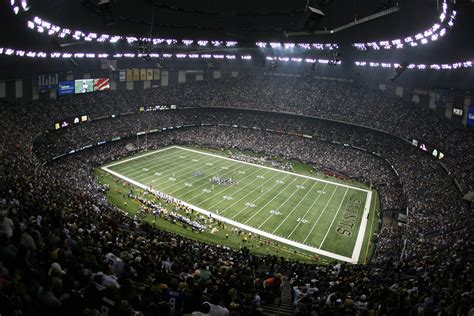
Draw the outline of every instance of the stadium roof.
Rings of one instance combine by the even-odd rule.
[[[339,43],[348,48],[354,43],[397,39],[423,32],[438,22],[444,0],[401,0],[397,2],[389,0],[303,0],[286,1],[280,0],[193,1],[189,0],[135,0],[131,1],[87,0],[64,1],[60,0],[11,0],[0,2],[0,22],[8,31],[0,35],[0,47],[51,52],[60,51],[120,52],[127,51],[136,52],[138,45],[124,41],[115,45],[105,42],[65,39],[47,35],[48,31],[40,34],[28,28],[26,23],[37,17],[73,31],[94,32],[98,34],[117,34],[123,36],[175,38],[179,40],[211,40],[238,41],[238,47],[255,49],[256,41],[270,41],[302,43]],[[448,1],[451,11],[457,10],[456,23],[443,40],[431,45],[426,45],[429,49],[417,48],[407,52],[410,62],[446,63],[472,59],[474,26],[473,20],[474,6],[471,0],[459,0],[454,4]],[[355,60],[371,60],[393,62],[402,62],[404,51],[382,50],[378,52],[352,52]],[[333,33],[321,34],[381,12],[387,12],[383,16]],[[10,3],[20,4],[24,1],[28,3],[28,10],[21,10],[17,16],[13,14]],[[345,59],[348,55],[347,49],[343,53]],[[153,29],[149,28],[153,18]],[[392,12],[383,11],[398,8]]]
[[[150,32],[150,24],[153,18],[153,33],[158,36],[171,36],[181,38],[189,37],[194,38],[201,37],[242,41],[247,40],[281,40],[285,38],[284,34],[303,31],[311,33],[331,30],[387,9],[399,7],[402,9],[335,34],[299,36],[293,41],[309,39],[321,42],[339,42],[349,39],[354,42],[374,41],[401,37],[405,34],[416,33],[432,25],[439,15],[441,1],[425,0],[402,0],[398,1],[388,0],[298,0],[289,1],[277,0],[261,0],[257,1],[243,0],[226,1],[212,0],[201,1],[183,0],[141,0],[125,1],[103,0],[78,0],[72,1],[52,0],[38,1],[28,0],[31,8],[27,13],[33,16],[38,16],[55,24],[70,28],[100,33],[114,33],[137,36],[148,36]]]

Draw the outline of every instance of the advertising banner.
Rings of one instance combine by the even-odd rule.
[[[467,117],[467,125],[471,127],[474,127],[474,105],[470,105],[468,110]]]
[[[65,81],[63,82],[59,82],[58,85],[57,91],[59,96],[74,94],[75,92],[75,85],[74,81]]]
[[[131,69],[127,69],[126,72],[126,81],[133,81],[133,70]]]
[[[140,79],[140,69],[138,69],[134,68],[133,71],[133,81],[139,81]]]
[[[140,80],[143,81],[147,80],[147,70],[145,69],[140,69]]]
[[[120,70],[119,73],[119,81],[123,82],[124,81],[126,80],[126,70]]]
[[[153,80],[153,69],[147,69],[147,76],[146,80]]]
[[[57,73],[55,74],[40,74],[38,77],[38,92],[43,93],[55,88],[58,83],[58,75]]]
[[[108,78],[97,78],[99,79],[94,79],[94,91],[106,91],[110,90],[110,79]]]
[[[155,69],[154,68],[153,73],[154,80],[160,80],[160,69]]]

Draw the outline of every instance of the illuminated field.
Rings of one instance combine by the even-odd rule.
[[[362,261],[364,254],[362,250],[365,234],[369,229],[368,217],[372,201],[372,191],[346,184],[275,169],[270,167],[233,160],[223,156],[188,148],[173,146],[161,150],[130,158],[107,165],[102,169],[139,187],[165,193],[179,200],[198,211],[245,230],[277,241],[284,244],[331,258],[355,263]],[[210,179],[216,176],[225,179],[232,179],[232,184],[220,185]],[[198,169],[202,176],[195,175]]]

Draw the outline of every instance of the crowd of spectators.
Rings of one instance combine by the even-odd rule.
[[[264,304],[273,300],[286,280],[291,284],[296,315],[408,314],[417,315],[465,315],[472,313],[474,297],[472,285],[472,238],[468,205],[464,204],[452,180],[454,173],[465,188],[472,188],[472,170],[468,164],[472,150],[472,134],[420,109],[407,108],[406,104],[377,92],[357,89],[348,83],[324,81],[318,84],[302,78],[274,78],[270,81],[241,79],[206,82],[141,92],[116,92],[64,98],[53,102],[42,100],[27,104],[2,104],[0,160],[0,307],[2,315],[97,315],[101,313],[113,315],[179,315],[183,313],[201,315],[260,315]],[[250,150],[311,163],[320,170],[329,169],[377,187],[381,195],[382,210],[407,210],[407,226],[383,225],[377,240],[377,250],[371,265],[336,263],[329,266],[286,261],[277,257],[256,257],[246,249],[236,250],[205,244],[153,228],[132,218],[106,200],[91,171],[102,163],[131,154],[124,146],[130,142],[153,149],[176,143]],[[132,111],[139,102],[196,106],[260,108],[320,116],[377,128],[394,134],[414,135],[445,147],[452,174],[448,174],[432,157],[394,137],[370,130],[314,119],[282,114],[212,108],[137,113],[111,119],[100,120],[42,134],[53,122],[86,113],[93,118],[107,114]],[[89,149],[45,165],[53,156],[116,137],[122,140]],[[140,137],[126,138],[140,131],[164,128],[169,131]],[[186,126],[190,127],[169,130],[169,127]]]
[[[307,74],[296,76],[265,76],[261,74],[243,74],[236,78],[224,78],[217,80],[208,80],[139,91],[116,91],[63,97],[56,100],[42,99],[25,104],[18,102],[11,104],[0,104],[8,116],[23,117],[23,122],[33,126],[37,126],[39,131],[53,128],[55,122],[61,122],[65,119],[88,115],[90,119],[130,112],[138,112],[141,107],[175,104],[179,107],[233,107],[297,113],[341,121],[382,130],[397,135],[431,144],[446,154],[445,164],[457,179],[464,193],[473,191],[474,187],[470,179],[474,178],[473,155],[474,133],[428,109],[410,104],[394,96],[389,96],[383,92],[369,89],[353,83],[333,80],[323,80]]]

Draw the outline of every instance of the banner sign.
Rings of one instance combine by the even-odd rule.
[[[133,81],[139,81],[140,79],[140,69],[135,69],[134,67],[133,72]]]
[[[467,117],[467,125],[471,127],[474,127],[474,105],[470,105],[468,110]]]
[[[131,69],[127,69],[126,76],[126,81],[133,81],[133,70]]]
[[[94,79],[94,91],[109,91],[110,89],[110,79],[108,78],[97,78],[99,79]]]
[[[147,80],[147,70],[145,69],[140,69],[140,80],[143,81]]]
[[[74,81],[65,81],[63,82],[59,82],[58,85],[58,96],[68,95],[76,93],[75,92],[75,86]]]
[[[123,82],[124,81],[126,80],[126,70],[120,70],[119,73],[119,81]]]
[[[146,78],[147,76],[146,80],[153,80],[153,69],[147,69],[147,74]]]
[[[160,69],[155,69],[154,68],[153,73],[154,80],[160,80]]]
[[[38,77],[38,92],[40,93],[44,93],[56,88],[58,83],[58,75],[57,73],[55,74],[40,74]]]

